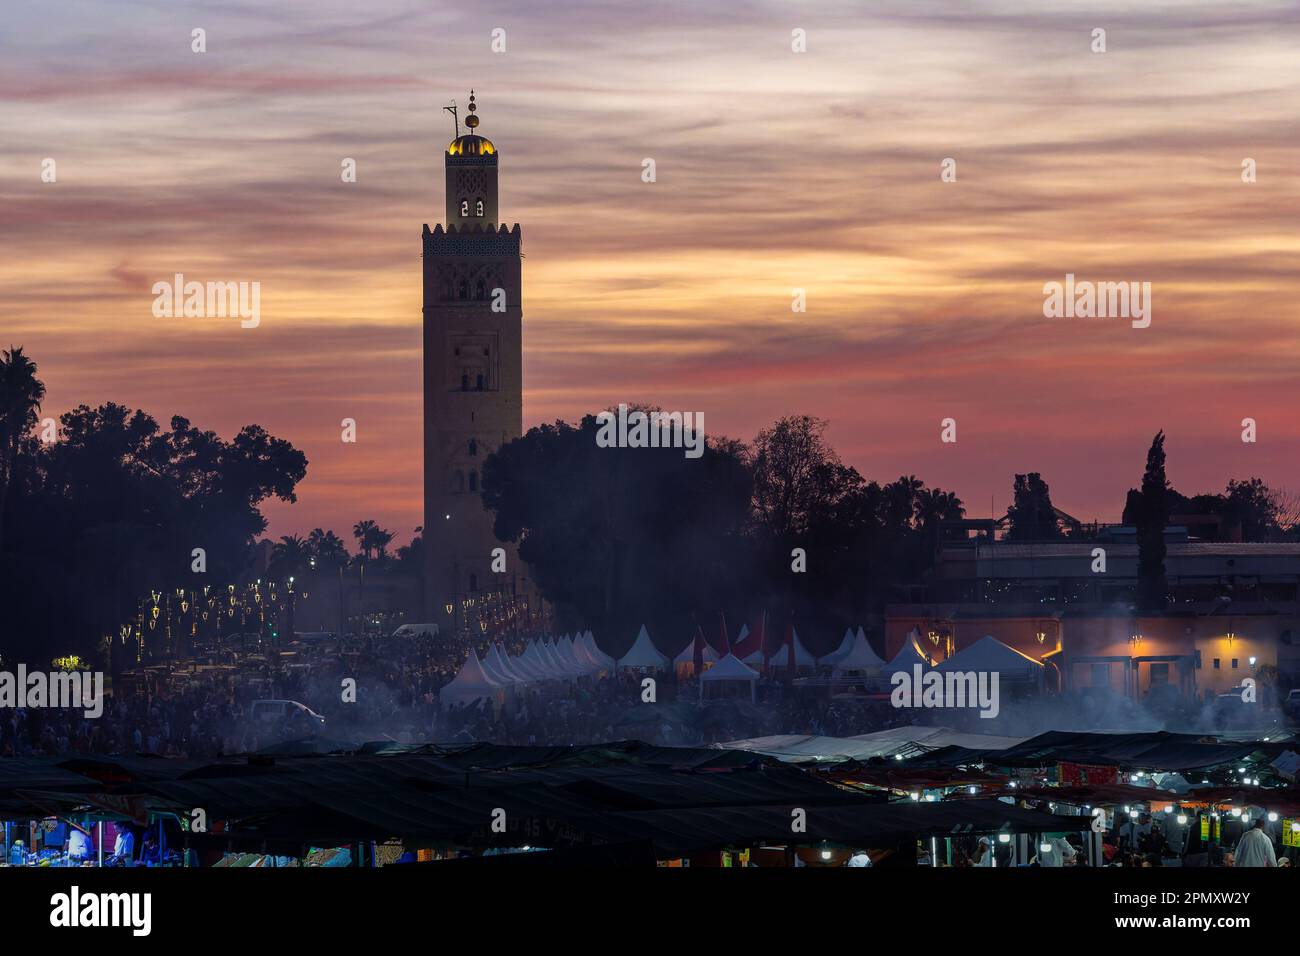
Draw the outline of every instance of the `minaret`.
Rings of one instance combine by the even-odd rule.
[[[526,597],[528,581],[512,547],[497,541],[480,496],[482,465],[489,453],[522,434],[521,235],[518,223],[509,228],[498,222],[498,150],[492,141],[479,135],[475,99],[471,91],[465,135],[458,135],[445,149],[446,225],[423,226],[424,476],[425,505],[424,542],[426,619],[448,628],[462,623],[472,600],[476,608],[492,598]],[[492,572],[492,551],[501,546],[507,550],[506,574]]]

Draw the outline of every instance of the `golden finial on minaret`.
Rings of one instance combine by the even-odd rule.
[[[465,119],[465,126],[471,130],[476,129],[479,124],[479,119],[475,114],[476,107],[475,100],[475,95],[473,90],[471,90],[468,108],[469,112]]]

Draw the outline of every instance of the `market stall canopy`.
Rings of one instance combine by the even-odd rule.
[[[816,761],[868,760],[877,757],[885,758],[908,757],[941,747],[966,747],[993,752],[1015,746],[1028,738],[963,733],[947,727],[910,725],[847,738],[795,735],[779,735],[732,741],[717,745],[724,748],[745,750],[793,763]]]
[[[819,661],[805,648],[795,629],[793,636],[795,667],[815,667]],[[784,642],[780,648],[769,660],[769,666],[783,669],[789,667],[790,645]]]
[[[659,652],[652,642],[646,627],[642,625],[633,644],[626,654],[618,660],[617,666],[621,668],[666,668],[669,663],[668,658]]]
[[[965,671],[998,673],[1003,681],[1041,682],[1046,668],[1043,664],[989,635],[985,636],[934,667],[935,671],[946,672]]]
[[[848,653],[836,660],[833,670],[834,675],[838,676],[848,673],[878,673],[885,663],[870,647],[864,632],[860,630],[857,635]]]
[[[693,638],[679,654],[673,659],[675,664],[682,665],[694,663],[695,646],[697,639]],[[720,658],[707,641],[699,640],[703,646],[701,654],[703,662],[707,664],[716,663]]]
[[[753,681],[759,680],[760,674],[731,654],[726,654],[717,663],[703,673],[700,681],[711,682],[730,680]]]
[[[852,649],[855,639],[855,635],[852,628],[846,628],[843,639],[840,644],[835,650],[824,656],[820,659],[820,663],[825,664],[832,664],[848,654]]]
[[[464,664],[454,679],[439,691],[439,701],[442,706],[459,703],[464,704],[486,699],[497,700],[503,697],[504,689],[502,684],[490,678],[483,668],[475,651],[471,648]]]
[[[902,646],[897,654],[882,669],[883,674],[888,675],[898,672],[911,673],[913,665],[920,664],[928,668],[932,663],[919,644],[919,636],[914,629],[907,635]]]
[[[596,641],[592,632],[589,630],[582,635],[582,640],[590,655],[606,669],[612,669],[616,663],[612,657],[606,654],[601,650]]]

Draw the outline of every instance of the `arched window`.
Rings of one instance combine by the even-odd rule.
[[[466,279],[461,279],[458,287],[459,299],[464,300],[468,299],[468,285]]]
[[[476,300],[483,301],[486,297],[486,290],[484,282],[480,279],[477,284],[476,291]]]
[[[476,217],[484,217],[484,203],[482,199],[479,199],[476,204]]]
[[[478,476],[476,471],[470,470],[468,478],[468,490],[472,493],[478,492]]]
[[[471,456],[477,456],[477,444],[476,439],[471,438],[468,443],[468,454]]]
[[[462,200],[461,207],[461,217],[469,217],[469,201],[466,199]]]
[[[469,576],[469,591],[478,591],[478,582],[477,575],[472,572]]]
[[[480,391],[484,390],[484,375],[480,373],[477,375],[476,390]]]
[[[470,387],[469,382],[469,375],[463,372],[461,382],[461,391],[468,391]]]

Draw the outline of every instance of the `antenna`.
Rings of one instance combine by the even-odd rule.
[[[443,107],[444,111],[451,113],[455,122],[456,134],[456,138],[460,138],[458,111],[455,100],[452,100],[451,105]]]

